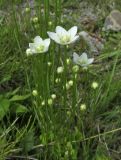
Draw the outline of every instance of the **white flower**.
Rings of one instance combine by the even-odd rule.
[[[76,53],[74,51],[73,56],[73,62],[85,68],[92,63],[93,63],[94,59],[95,58],[88,58],[86,53],[82,53],[82,55],[80,56]]]
[[[27,54],[28,50],[31,54],[42,53],[43,53],[47,52],[50,44],[50,39],[49,38],[44,40],[39,36],[36,36],[34,39],[34,43],[29,43],[29,47],[26,51]]]
[[[57,32],[47,32],[50,38],[56,42],[57,43],[63,45],[67,45],[75,42],[79,37],[77,34],[76,36],[77,32],[77,26],[72,27],[72,28],[67,31],[62,27],[61,26],[57,26],[55,31]]]

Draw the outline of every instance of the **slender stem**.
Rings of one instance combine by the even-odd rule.
[[[63,85],[64,89],[64,107],[68,107],[66,106],[67,102],[67,91],[66,87],[67,77],[67,65],[66,61],[67,57],[67,48],[65,46],[64,51],[64,60],[63,58],[64,64],[64,81]]]

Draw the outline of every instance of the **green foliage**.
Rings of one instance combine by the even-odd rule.
[[[27,132],[23,138],[21,142],[21,145],[24,153],[27,153],[28,152],[33,148],[34,144],[34,132],[35,131],[31,130]]]
[[[121,112],[121,103],[120,99],[121,95],[121,63],[120,65],[121,57],[121,34],[112,32],[106,33],[101,31],[102,21],[97,22],[98,31],[106,41],[104,49],[100,56],[95,57],[95,63],[87,70],[83,70],[81,67],[76,70],[71,58],[73,51],[78,51],[83,50],[80,45],[80,41],[74,45],[66,47],[59,46],[51,42],[49,53],[30,56],[31,57],[26,57],[25,52],[29,42],[37,35],[47,38],[47,31],[54,31],[56,25],[63,25],[67,29],[74,25],[80,26],[79,23],[78,14],[80,2],[86,2],[84,1],[75,1],[55,0],[55,2],[47,0],[39,1],[35,1],[34,6],[30,8],[29,12],[20,4],[25,2],[23,1],[6,1],[2,0],[0,3],[1,8],[5,7],[7,3],[11,10],[10,14],[5,15],[0,18],[0,28],[1,26],[0,37],[1,44],[0,51],[0,108],[0,151],[1,149],[0,158],[1,160],[6,158],[13,159],[15,154],[20,158],[29,156],[29,158],[55,160],[77,160],[81,159],[88,160],[105,160],[120,159],[120,155],[118,155],[118,150],[120,153],[120,144],[121,120],[120,116]],[[70,20],[69,16],[62,15],[63,7],[76,11],[72,16],[72,20]],[[94,7],[102,4],[103,0],[95,1],[86,1]],[[103,8],[106,15],[108,11],[106,4],[110,1],[107,0],[101,7]],[[57,73],[57,67],[64,66],[64,71],[60,74]],[[93,81],[99,85],[95,88],[92,86]],[[36,17],[38,18],[38,22],[32,21]],[[66,59],[70,59],[68,65],[66,63]],[[32,90],[37,91],[37,94],[33,94]],[[68,86],[70,79],[72,83]],[[24,5],[28,8],[28,3]],[[56,95],[54,99],[52,94]]]
[[[10,105],[10,101],[9,100],[4,98],[1,96],[0,97],[0,120],[2,120],[5,115],[6,115],[9,110]]]

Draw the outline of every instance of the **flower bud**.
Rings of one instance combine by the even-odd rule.
[[[50,67],[52,64],[53,63],[49,62],[46,64]]]
[[[28,7],[26,7],[25,10],[26,13],[30,12],[30,8]]]
[[[43,107],[45,105],[45,101],[43,100],[41,104]]]
[[[60,78],[56,78],[55,81],[57,83],[61,82],[60,81]]]
[[[94,90],[95,89],[98,88],[99,84],[97,82],[93,82],[91,86]]]
[[[28,56],[32,55],[32,53],[30,49],[28,48],[26,51],[26,55]]]
[[[63,73],[64,69],[65,68],[61,66],[57,68],[57,73],[59,74]]]
[[[79,67],[80,66],[76,65],[75,66],[74,65],[72,69],[74,73],[77,73],[79,71]]]
[[[53,101],[50,97],[48,100],[48,104],[50,107],[53,103]]]
[[[85,104],[81,104],[80,109],[81,111],[85,111],[86,109],[86,105]]]
[[[39,24],[35,24],[34,26],[36,30],[37,29],[39,28]]]
[[[56,95],[54,94],[52,94],[51,97],[53,100],[56,99]]]
[[[67,115],[70,117],[71,116],[71,112],[69,111],[67,111]]]
[[[32,93],[32,95],[36,97],[38,94],[37,90],[33,90]]]
[[[52,21],[49,21],[48,24],[50,26],[52,26]]]
[[[70,65],[71,61],[69,58],[67,59],[66,60],[67,65]]]
[[[35,17],[31,20],[35,23],[38,23],[38,17]]]
[[[73,86],[73,81],[71,80],[68,82],[69,86]]]
[[[66,88],[67,90],[70,89],[70,86],[67,82],[66,84]]]

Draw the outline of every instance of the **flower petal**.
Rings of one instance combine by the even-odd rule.
[[[77,64],[80,57],[79,56],[75,51],[73,54],[73,62]]]
[[[83,54],[79,57],[83,60],[86,61],[88,61],[87,53],[83,52],[85,53],[81,53]]]
[[[72,39],[77,33],[77,26],[76,26],[72,27],[72,28],[68,30],[68,32],[71,36]]]
[[[47,52],[50,44],[50,39],[49,38],[44,40],[44,44],[45,48],[44,47],[44,52]]]
[[[34,43],[39,45],[40,44],[41,44],[43,40],[42,39],[40,36],[36,36],[34,39]]]
[[[80,36],[74,36],[76,37],[72,38],[70,43],[69,44],[73,43],[80,38],[78,37]]]
[[[95,58],[89,58],[88,61],[88,65],[93,63],[94,59]]]
[[[49,39],[45,39],[44,42],[45,47],[49,47],[50,43],[50,39],[48,38]]]
[[[60,44],[60,42],[59,38],[56,33],[52,32],[47,32],[47,33],[51,39],[55,41],[56,43]]]
[[[68,34],[67,33],[67,32],[63,27],[59,26],[57,26],[56,29],[56,33],[61,36],[62,35]]]
[[[33,43],[29,43],[29,46],[32,53],[36,53],[35,44]]]

